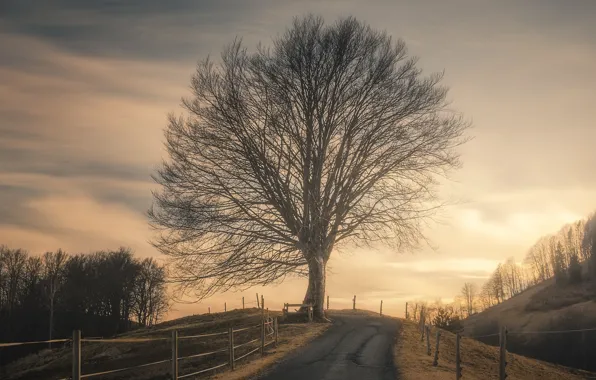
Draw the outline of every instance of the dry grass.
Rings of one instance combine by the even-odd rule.
[[[455,334],[445,331],[441,331],[439,350],[439,360],[437,368],[432,365],[436,340],[436,328],[430,334],[431,356],[427,356],[426,337],[422,343],[420,332],[416,323],[409,321],[402,321],[402,326],[397,342],[395,352],[396,365],[400,373],[400,380],[455,379]],[[462,363],[462,374],[464,379],[498,379],[498,348],[487,345],[466,337],[462,337],[460,343],[460,351]],[[508,364],[507,368],[508,380],[517,379],[563,380],[584,379],[591,374],[586,372],[556,365],[508,353]]]
[[[128,367],[167,359],[171,358],[171,343],[167,340],[162,341],[114,343],[82,342],[82,366],[84,374]],[[149,329],[144,329],[121,335],[118,339],[135,338],[169,338],[173,329],[179,330],[179,337],[226,331],[230,326],[239,327],[259,325],[261,314],[257,309],[247,309],[207,315],[198,315],[164,323]],[[262,359],[257,352],[240,361],[237,365],[238,371],[230,374],[228,366],[221,368],[218,373],[225,372],[222,378],[244,378],[266,366],[273,364],[286,353],[307,342],[329,326],[323,324],[279,324],[278,348],[269,345],[266,349],[266,354]],[[66,347],[50,350],[45,350],[12,363],[6,369],[7,378],[23,380],[36,379],[57,379],[66,377],[70,374],[71,358],[71,348]],[[228,335],[212,337],[195,339],[179,340],[179,357],[228,348]],[[129,379],[152,380],[169,379],[170,362],[110,375],[101,376],[102,379]],[[228,362],[228,352],[223,352],[211,356],[182,360],[178,363],[180,374],[190,373],[216,365]],[[236,345],[258,338],[260,334],[259,327],[234,334]],[[235,350],[236,358],[259,346],[258,342]],[[280,312],[268,312],[272,316],[280,316]],[[206,376],[218,374],[211,371]]]
[[[494,332],[494,325],[505,325],[510,330],[522,331],[527,330],[537,331],[546,330],[558,330],[571,328],[564,325],[567,319],[573,319],[573,328],[593,328],[596,324],[596,302],[592,301],[593,297],[592,283],[588,282],[576,285],[556,286],[553,279],[549,279],[501,303],[472,316],[464,320],[465,335],[482,335]]]

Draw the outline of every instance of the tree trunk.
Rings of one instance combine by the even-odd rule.
[[[325,319],[324,308],[325,287],[326,273],[325,269],[326,267],[326,261],[321,257],[313,257],[309,262],[309,281],[307,291],[303,303],[307,304],[308,303],[313,304],[313,317],[318,320]]]

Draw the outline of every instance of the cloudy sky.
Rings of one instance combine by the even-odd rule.
[[[151,236],[146,217],[154,185],[149,177],[164,156],[162,138],[168,112],[180,112],[180,97],[188,95],[189,79],[197,61],[210,55],[217,57],[225,44],[240,35],[251,50],[259,40],[267,44],[290,24],[292,17],[314,11],[330,22],[349,14],[404,40],[427,72],[445,70],[445,84],[451,88],[450,99],[474,124],[474,139],[461,149],[464,166],[443,190],[444,196],[460,202],[444,211],[441,224],[432,224],[426,233],[437,248],[402,254],[385,250],[374,252],[348,249],[332,257],[328,291],[335,307],[347,307],[355,293],[361,306],[376,308],[382,298],[387,312],[401,316],[405,299],[453,297],[465,281],[481,282],[498,262],[512,255],[519,261],[536,238],[596,210],[596,123],[596,2],[589,0],[490,1],[486,0],[297,1],[153,0],[3,0],[0,7],[0,243],[38,253],[60,247],[72,253],[129,246],[142,256],[160,256],[147,242]],[[171,316],[222,309],[224,301],[237,306],[243,294],[252,300],[255,292],[264,293],[269,307],[280,308],[283,302],[300,300],[307,284],[295,279],[277,287],[220,295],[194,305],[177,305]]]

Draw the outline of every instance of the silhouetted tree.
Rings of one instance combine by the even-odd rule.
[[[446,108],[447,88],[440,86],[441,74],[422,77],[415,58],[408,58],[405,44],[352,18],[344,19],[327,27],[320,17],[309,16],[295,21],[284,35],[276,40],[272,49],[260,48],[250,55],[237,40],[223,52],[221,64],[216,65],[208,59],[201,63],[191,81],[193,97],[183,102],[188,118],[171,117],[166,132],[166,146],[171,160],[165,163],[155,178],[164,190],[155,194],[156,207],[149,212],[153,227],[163,232],[154,242],[161,252],[169,256],[173,275],[182,292],[191,291],[200,298],[233,288],[269,284],[290,275],[308,276],[308,286],[304,301],[314,303],[316,317],[323,317],[326,265],[334,247],[348,241],[365,244],[384,242],[403,248],[415,246],[422,237],[421,222],[436,210],[436,175],[458,166],[456,147],[464,141],[462,136],[467,124]]]
[[[45,288],[46,299],[47,299],[49,306],[49,335],[48,340],[52,340],[54,324],[54,310],[56,294],[63,282],[64,276],[64,267],[68,259],[67,254],[60,249],[56,252],[46,252],[43,256],[43,273]],[[51,349],[51,342],[49,346]]]
[[[8,311],[9,316],[13,313],[21,301],[19,292],[24,281],[25,267],[27,260],[27,255],[26,251],[19,249],[10,249],[3,247],[5,251],[3,256],[4,258],[4,265],[6,269],[6,295]]]
[[[163,316],[168,307],[168,302],[166,294],[165,280],[166,280],[165,268],[159,265],[151,258],[147,258],[141,262],[139,272],[135,280],[132,296],[132,310],[135,315],[137,322],[145,326],[150,326],[158,322]]]

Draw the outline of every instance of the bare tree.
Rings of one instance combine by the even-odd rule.
[[[272,283],[291,275],[309,276],[308,287],[304,300],[314,304],[316,317],[323,317],[326,265],[334,248],[347,241],[357,244],[392,243],[397,248],[415,247],[423,238],[421,224],[441,205],[437,200],[437,175],[443,175],[459,165],[456,149],[462,142],[467,123],[447,108],[447,89],[439,84],[443,75],[422,76],[414,58],[408,58],[404,41],[393,41],[386,33],[376,31],[351,17],[327,27],[321,18],[310,15],[302,19],[297,18],[283,36],[275,40],[271,49],[260,47],[250,55],[238,40],[226,48],[218,65],[207,59],[199,65],[191,83],[193,96],[183,101],[188,117],[170,117],[166,133],[166,145],[170,158],[153,178],[164,187],[155,197],[156,206],[148,212],[153,226],[162,233],[152,243],[169,258],[174,280],[182,293],[190,292],[200,299],[219,291]]]
[[[164,316],[169,307],[167,298],[166,287],[166,277],[165,268],[151,258],[147,258],[140,263],[139,272],[135,279],[132,296],[132,310],[135,315],[138,322],[145,326],[150,326],[154,324]]]
[[[466,307],[468,317],[474,313],[474,307],[477,294],[476,286],[472,283],[466,282],[462,288],[461,293],[464,299]]]
[[[17,306],[20,300],[19,293],[20,289],[23,284],[28,254],[27,252],[21,249],[10,249],[4,246],[0,247],[3,252],[4,262],[6,270],[6,290],[7,296],[6,296],[9,315],[10,316]]]
[[[482,286],[478,295],[479,304],[483,310],[487,309],[497,304],[498,304],[498,300],[495,296],[494,289],[493,278],[489,278]]]
[[[522,291],[522,274],[520,266],[516,263],[515,258],[511,257],[506,260],[506,261],[501,267],[502,278],[503,280],[504,289],[507,293],[509,299]]]
[[[49,304],[49,336],[48,340],[52,340],[54,321],[54,311],[56,294],[62,282],[64,273],[64,268],[68,259],[67,254],[60,249],[55,252],[46,252],[43,256],[43,264],[46,296]],[[49,347],[51,348],[51,343],[49,343]]]

